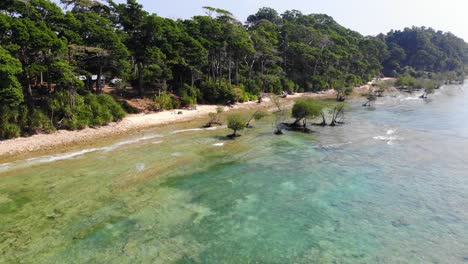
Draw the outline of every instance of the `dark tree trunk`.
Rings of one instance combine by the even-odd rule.
[[[142,63],[138,63],[137,65],[138,75],[138,82],[139,94],[142,98],[144,95],[144,85],[143,80],[144,82],[143,75],[143,67]]]
[[[228,65],[228,80],[230,86],[232,82],[231,77],[231,56],[229,56]]]
[[[96,94],[101,94],[102,90],[102,85],[101,81],[102,83],[101,77],[102,79],[102,66],[99,66],[99,69],[96,82]]]
[[[52,92],[52,85],[50,79],[50,72],[49,67],[46,73],[47,81],[47,89],[49,96]],[[43,82],[42,73],[41,71],[41,73],[41,86]]]
[[[162,81],[162,88],[164,92],[167,92],[167,81],[168,80],[164,79]]]
[[[298,119],[297,119],[293,122],[291,126],[298,126],[299,122],[304,118],[300,118]]]
[[[192,69],[191,71],[191,87],[194,87],[195,79],[194,74]]]
[[[219,85],[221,86],[222,83],[223,73],[221,57],[221,53],[219,53],[218,71],[219,71],[218,77],[219,79]]]
[[[239,64],[238,60],[236,60],[235,65],[235,80],[237,87],[239,84]]]
[[[23,84],[24,90],[23,92],[26,96],[26,102],[30,110],[32,110],[34,107],[34,101],[32,87],[30,78],[29,74],[25,73],[23,75]]]
[[[322,122],[319,124],[322,126],[326,126],[327,124],[325,116],[325,114],[322,110],[321,116],[322,118]]]
[[[86,79],[86,89],[92,92],[92,87],[91,83],[92,79],[91,81],[91,76],[87,76]]]

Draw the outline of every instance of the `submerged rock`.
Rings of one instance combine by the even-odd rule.
[[[402,219],[397,219],[399,220],[395,220],[391,222],[393,226],[398,228],[401,227],[405,227],[410,225],[406,220]]]

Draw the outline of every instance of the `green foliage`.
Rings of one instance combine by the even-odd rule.
[[[356,82],[355,76],[349,76],[348,74],[348,78],[346,81],[342,80],[335,80],[333,86],[337,93],[337,101],[343,101],[347,98],[345,97],[351,95],[353,91],[353,88]]]
[[[292,109],[292,117],[296,119],[295,120],[294,124],[296,125],[302,120],[308,119],[312,119],[318,117],[321,113],[324,107],[324,105],[316,100],[314,99],[307,99],[305,100],[300,100],[295,103]],[[305,125],[305,120],[304,123]]]
[[[269,93],[273,93],[278,94],[282,92],[283,91],[283,87],[281,82],[281,78],[279,76],[271,75],[261,75],[260,78],[262,87],[263,87],[262,91]]]
[[[206,103],[218,103],[223,104],[236,102],[236,95],[233,90],[231,85],[224,82],[220,83],[212,81],[202,82],[200,89],[203,95],[202,101]]]
[[[6,122],[2,122],[0,125],[0,138],[3,139],[9,139],[17,137],[21,136],[20,135],[21,130],[20,128],[17,124]]]
[[[441,84],[441,82],[433,79],[423,78],[415,78],[409,75],[401,75],[395,83],[396,86],[407,91],[411,92],[415,90],[424,90],[424,94],[423,97],[425,97],[429,94],[432,94]]]
[[[118,4],[113,1],[73,0],[60,0],[68,7],[63,10],[51,0],[9,1],[0,5],[0,111],[3,137],[52,130],[52,127],[74,129],[99,125],[118,120],[124,115],[122,107],[111,98],[99,95],[104,92],[101,77],[121,79],[138,90],[140,97],[153,96],[157,90],[162,94],[154,98],[154,108],[160,110],[202,103],[230,104],[255,100],[263,93],[318,91],[335,88],[338,93],[337,100],[344,100],[354,87],[365,83],[382,73],[393,76],[402,76],[399,85],[416,89],[425,89],[427,94],[443,83],[463,82],[468,64],[468,45],[461,39],[453,35],[428,28],[408,28],[375,37],[363,36],[338,24],[332,17],[322,14],[304,14],[296,10],[286,11],[282,14],[270,8],[261,8],[256,14],[249,16],[245,25],[227,10],[209,7],[204,8],[210,14],[177,21],[148,13],[136,0],[130,0]],[[117,94],[124,97],[133,94],[123,89],[127,85],[117,85]],[[88,76],[84,83],[76,76]],[[128,104],[124,104],[127,110],[133,110]],[[435,85],[428,79],[437,80]],[[92,80],[93,74],[99,77]]]
[[[162,93],[154,98],[154,109],[161,111],[164,110],[170,110],[175,108],[174,101],[176,100],[172,98],[171,95],[165,92]]]
[[[282,86],[282,90],[288,92],[286,93],[292,94],[296,92],[296,85],[293,81],[286,78],[282,78],[281,80]]]
[[[415,78],[410,75],[401,75],[403,76],[399,76],[398,80],[396,81],[395,85],[399,87],[414,87],[421,86],[421,85]]]
[[[222,125],[221,120],[221,116],[224,111],[224,107],[222,106],[217,106],[216,111],[217,112],[211,112],[208,114],[209,118],[209,120],[205,126],[206,127],[211,127],[214,125]]]
[[[411,28],[406,28],[402,31],[390,31],[384,38],[386,42],[390,56],[383,61],[384,73],[390,76],[395,76],[398,74],[410,74],[416,77],[414,72],[440,72],[463,71],[464,67],[468,61],[467,45],[463,39],[457,37],[451,33],[447,33],[424,27],[413,27]]]
[[[52,123],[48,116],[46,114],[39,110],[35,110],[29,117],[30,121],[29,120],[30,127],[29,125],[30,132],[37,133],[39,132],[48,133],[55,131],[55,128]]]
[[[227,117],[227,125],[229,129],[233,130],[233,134],[232,134],[234,137],[237,136],[237,132],[242,130],[245,129],[247,121],[246,118],[239,114],[232,114]]]
[[[99,102],[103,107],[107,108],[109,112],[111,117],[111,121],[116,122],[122,120],[126,115],[126,113],[118,102],[116,102],[114,98],[109,95],[105,94],[101,94],[97,96]]]
[[[74,94],[68,91],[63,91],[54,94],[49,105],[54,125],[59,128],[65,128],[73,130],[86,128],[88,126],[97,126],[106,124],[112,122],[121,120],[126,114],[122,107],[110,96],[105,94],[97,95],[86,93],[82,95],[76,93]]]
[[[262,110],[257,110],[259,111],[254,112],[247,122],[246,127],[249,128],[250,126],[251,121],[253,120],[257,121],[262,119],[267,116],[268,116],[268,113]]]
[[[184,88],[178,93],[181,95],[181,102],[182,106],[191,106],[197,104],[197,99],[200,95],[200,90],[197,89],[197,88],[187,85],[189,84],[184,84]]]
[[[19,106],[23,103],[24,99],[21,86],[15,75],[19,74],[22,71],[20,62],[16,59],[6,50],[0,46],[0,139],[6,139],[20,136],[21,130],[19,124]]]
[[[22,88],[19,82],[16,77],[22,70],[20,61],[16,59],[6,50],[0,46],[0,106],[16,107],[23,102],[24,98],[23,97]]]

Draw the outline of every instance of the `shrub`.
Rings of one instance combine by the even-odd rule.
[[[262,110],[256,110],[258,111],[254,112],[247,122],[246,127],[249,128],[252,126],[250,124],[251,122],[253,120],[257,121],[262,119],[268,115],[268,113]]]
[[[260,77],[263,89],[265,92],[278,94],[282,92],[283,90],[280,77],[279,77],[275,75],[264,75]]]
[[[292,124],[296,125],[302,120],[304,120],[304,125],[305,127],[307,117],[308,118],[314,118],[320,115],[322,111],[323,107],[323,104],[322,104],[316,100],[312,99],[307,99],[305,100],[301,100],[296,102],[293,107],[292,112],[292,116],[296,119],[294,123]]]
[[[246,92],[246,97],[248,98],[247,101],[254,101],[258,100],[258,95],[255,95],[248,92]]]
[[[201,87],[201,91],[203,95],[203,101],[207,103],[223,104],[235,102],[235,95],[233,91],[232,86],[224,82],[218,83],[220,82],[209,81],[205,81],[207,82],[202,82]]]
[[[323,77],[319,76],[314,76],[312,79],[312,91],[319,91],[326,90],[330,88],[329,84]]]
[[[164,92],[157,96],[154,98],[154,108],[158,110],[169,110],[174,109],[173,100],[171,96],[167,93]]]
[[[112,115],[107,107],[104,105],[102,103],[97,96],[91,94],[85,97],[85,103],[90,107],[93,117],[91,120],[90,125],[94,126],[98,126],[102,124],[106,124],[112,121]],[[81,112],[79,108],[76,108],[76,109],[78,113],[75,113],[75,115],[80,113]]]
[[[187,95],[183,95],[181,98],[181,102],[183,106],[191,106],[196,104],[196,98],[191,97]]]
[[[235,87],[233,88],[234,100],[235,102],[239,102],[242,103],[248,101],[248,99],[249,99],[244,90],[240,87]]]
[[[2,122],[0,125],[0,138],[4,139],[8,139],[18,137],[20,136],[21,129],[20,128],[17,124],[6,122]]]
[[[109,95],[105,94],[102,94],[97,97],[102,105],[109,110],[112,120],[113,121],[120,121],[126,114],[122,107],[119,103],[114,100],[114,98]]]
[[[188,84],[184,84],[184,87],[180,90],[179,94],[181,95],[181,102],[182,106],[189,106],[197,104],[197,99],[200,98],[201,95],[200,90],[194,87],[189,86]]]
[[[181,101],[177,99],[176,98],[171,96],[172,109],[176,109],[181,107]]]
[[[30,128],[31,132],[37,133],[38,132],[42,132],[49,133],[55,131],[55,128],[52,123],[48,116],[41,111],[37,110],[35,110],[30,116]]]
[[[126,114],[121,105],[116,102],[111,96],[106,94],[96,95],[88,92],[84,92],[82,94],[73,94],[68,91],[62,91],[54,94],[49,105],[53,123],[57,127],[62,127],[72,130],[85,128],[88,126],[97,126],[109,123],[110,122],[121,120]]]
[[[233,134],[231,136],[235,137],[238,136],[237,132],[242,130],[245,128],[247,121],[244,117],[239,114],[232,114],[228,116],[227,120],[228,124],[228,128],[233,130]]]
[[[249,79],[244,82],[245,84],[245,91],[250,94],[259,96],[262,91],[261,88],[261,83],[258,79],[252,80]]]
[[[281,81],[283,87],[283,91],[285,91],[291,94],[296,92],[295,87],[296,86],[294,82],[293,81],[286,78],[282,78]]]

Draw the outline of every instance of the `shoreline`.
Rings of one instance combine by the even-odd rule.
[[[124,136],[136,133],[142,130],[160,126],[181,123],[206,118],[210,112],[216,112],[217,105],[197,105],[197,109],[193,110],[177,109],[159,112],[151,113],[130,114],[120,121],[107,124],[107,125],[94,128],[88,128],[73,131],[67,130],[61,130],[48,134],[38,134],[27,137],[22,137],[0,141],[0,161],[8,161],[14,157],[25,155],[29,156],[37,153],[48,152],[52,152],[57,148],[61,148],[84,145],[95,141],[101,139],[112,137]],[[268,97],[260,104],[255,101],[243,103],[239,103],[231,107],[225,107],[225,112],[240,110],[249,110],[274,107]],[[298,93],[288,96],[285,100],[292,100],[300,98],[331,98],[335,96],[335,90],[330,90],[320,93]],[[369,85],[365,85],[354,89],[356,94],[362,94],[364,90],[368,90]],[[181,110],[182,114],[178,114]]]

